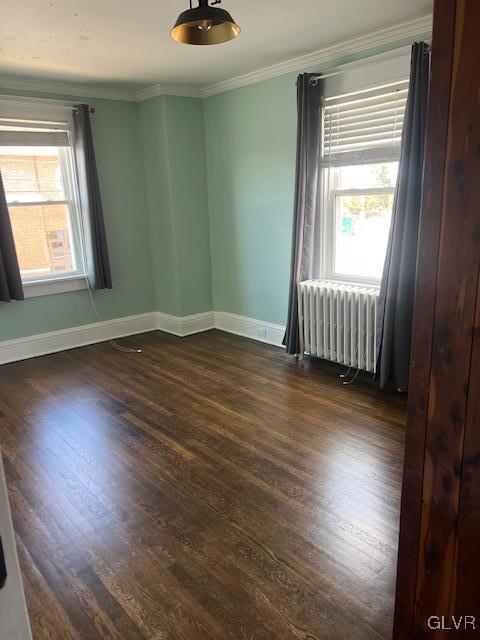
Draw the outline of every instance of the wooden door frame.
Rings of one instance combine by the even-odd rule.
[[[480,600],[473,581],[478,580],[480,564],[477,538],[480,531],[480,348],[479,274],[480,270],[480,34],[480,3],[476,0],[436,0],[433,27],[431,80],[417,274],[401,515],[394,632],[394,640],[456,637],[447,630],[434,631],[427,626],[429,616],[477,615],[480,630]]]

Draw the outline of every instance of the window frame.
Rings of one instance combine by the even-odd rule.
[[[381,281],[381,277],[365,276],[338,272],[334,270],[336,256],[337,242],[338,200],[339,196],[372,195],[384,195],[382,194],[394,195],[395,191],[395,187],[386,187],[388,186],[366,188],[350,189],[329,189],[328,183],[330,178],[325,179],[325,206],[321,206],[324,213],[323,230],[322,234],[325,239],[323,254],[323,261],[322,270],[324,279],[342,283],[363,284],[371,286],[380,286]],[[384,164],[376,161],[374,162],[364,162],[358,164],[363,166],[370,164]],[[330,172],[329,167],[321,171],[323,172]],[[399,161],[388,159],[389,163]]]
[[[341,153],[336,155],[333,162],[329,165],[322,156],[323,146],[324,109],[321,109],[321,122],[322,132],[318,155],[317,214],[316,236],[317,238],[315,254],[315,272],[319,279],[344,284],[354,284],[380,288],[381,277],[376,277],[339,273],[334,271],[336,244],[335,227],[337,218],[336,211],[336,195],[362,195],[374,193],[395,193],[395,187],[364,188],[343,190],[339,189],[331,189],[330,172],[345,166],[359,165],[386,164],[400,161],[400,145],[394,148],[390,147],[367,149],[349,152],[342,163]],[[369,84],[363,88],[358,86],[353,93],[363,93],[383,86]],[[389,85],[406,83],[405,75],[389,80],[383,84]]]
[[[30,123],[37,128],[48,128],[47,121],[62,125],[68,136],[68,145],[64,147],[53,145],[46,145],[58,150],[60,168],[64,192],[64,199],[43,201],[20,201],[8,203],[8,207],[25,206],[66,205],[68,212],[68,229],[72,262],[74,267],[72,271],[53,272],[35,277],[21,276],[26,298],[87,288],[87,273],[85,260],[84,225],[80,203],[77,169],[74,154],[73,111],[74,105],[69,103],[61,104],[47,104],[41,101],[18,101],[0,97],[0,117],[5,120],[23,120],[26,126]],[[0,153],[3,146],[14,147],[18,145],[13,141],[7,145],[0,145]]]

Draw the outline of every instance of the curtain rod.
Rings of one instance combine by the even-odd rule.
[[[0,100],[6,100],[43,104],[55,106],[68,107],[74,108],[74,107],[82,104],[88,106],[86,102],[57,99],[42,98],[22,95],[8,94],[1,93],[0,96]],[[95,107],[89,107],[89,112],[93,115],[96,111]]]
[[[323,74],[319,73],[317,76],[313,76],[310,80],[311,83],[315,85],[319,79],[325,79],[339,75],[340,75],[358,67],[359,68],[374,63],[372,59],[379,58],[378,64],[381,64],[397,56],[410,51],[411,47],[407,45],[389,51],[384,54],[374,54],[373,56],[369,56],[361,60],[356,61],[344,64],[337,67],[336,70]],[[427,39],[426,44],[430,46],[429,42]]]
[[[0,93],[0,99],[4,99],[8,100],[15,101],[35,102],[41,104],[48,104],[60,106],[74,106],[78,104],[87,104],[81,101],[75,101],[69,100],[44,98],[33,96],[24,95],[20,95],[5,93]]]
[[[316,85],[319,79],[326,79],[332,77],[344,74],[349,69],[343,69],[338,71],[324,74],[320,74],[311,78],[310,77],[310,82],[312,85]]]

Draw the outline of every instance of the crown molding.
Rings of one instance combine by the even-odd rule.
[[[35,93],[45,93],[66,95],[80,97],[87,97],[125,101],[136,101],[135,91],[127,89],[104,87],[93,85],[86,85],[63,81],[51,81],[39,79],[32,79],[7,76],[8,75],[0,75],[0,88],[5,89],[19,91],[25,91]]]
[[[207,97],[230,90],[257,83],[261,81],[304,69],[317,65],[324,65],[344,56],[354,54],[375,47],[405,38],[412,37],[432,30],[432,17],[431,15],[413,20],[391,27],[384,28],[371,33],[356,37],[302,56],[295,57],[273,65],[204,87],[201,92],[202,97]]]
[[[169,96],[174,96],[198,98],[202,98],[202,89],[193,87],[186,85],[176,85],[156,84],[139,90],[135,94],[135,99],[140,102],[155,97],[168,95]]]
[[[65,81],[52,81],[30,78],[22,78],[5,75],[0,75],[0,89],[38,93],[44,93],[124,101],[140,102],[157,96],[168,95],[185,97],[202,98],[256,83],[271,78],[319,65],[325,65],[341,57],[353,54],[375,47],[430,31],[432,26],[432,15],[421,18],[350,39],[305,55],[299,56],[201,88],[183,85],[156,84],[137,90],[78,84]]]
[[[54,82],[46,80],[14,77],[0,74],[0,89],[38,93],[58,94],[71,96],[139,102],[157,96],[167,95],[198,98],[202,97],[200,88],[178,85],[157,84],[136,90],[86,85],[63,81]]]

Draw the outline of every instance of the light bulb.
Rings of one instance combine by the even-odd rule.
[[[198,28],[203,31],[207,31],[211,29],[212,25],[212,22],[209,20],[203,20],[198,24]]]

